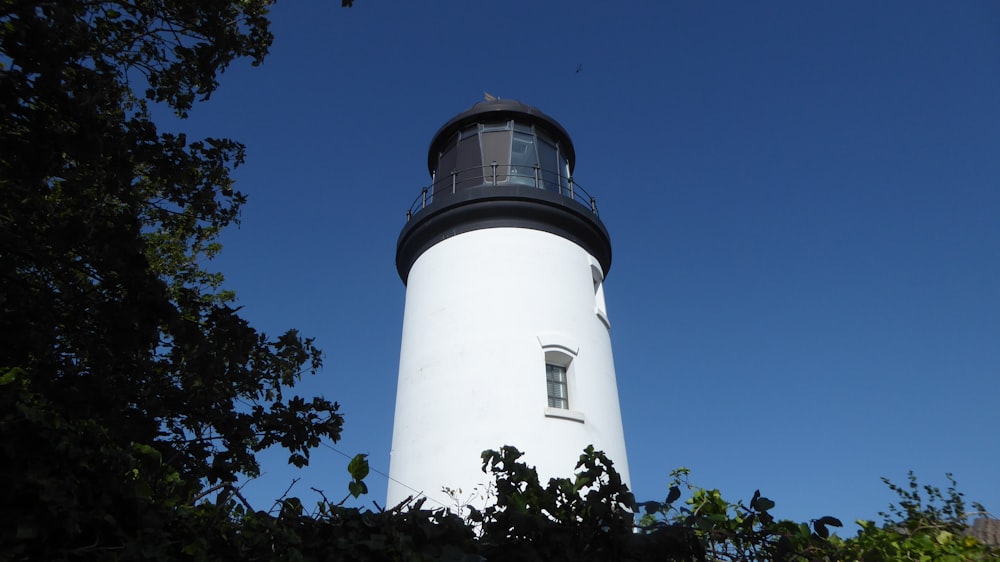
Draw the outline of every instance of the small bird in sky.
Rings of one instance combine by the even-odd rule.
[[[578,64],[578,65],[575,72],[577,74],[581,73],[583,68],[582,64]]]

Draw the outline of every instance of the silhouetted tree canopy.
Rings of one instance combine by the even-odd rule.
[[[82,547],[103,548],[110,539],[100,521],[99,502],[114,502],[125,478],[149,485],[148,500],[157,499],[154,482],[167,473],[193,497],[202,486],[226,482],[259,472],[254,453],[273,444],[288,449],[291,463],[306,464],[309,449],[325,438],[337,440],[343,422],[334,402],[290,396],[289,389],[302,374],[315,372],[321,365],[320,351],[294,330],[272,337],[259,332],[241,318],[219,276],[203,266],[219,249],[217,234],[236,219],[245,197],[234,188],[230,173],[244,158],[243,146],[231,139],[188,139],[185,135],[160,132],[150,116],[152,104],[161,104],[183,117],[196,101],[210,97],[222,72],[238,57],[261,63],[272,40],[266,17],[269,2],[261,0],[6,1],[0,4],[0,332],[5,340],[0,348],[2,475],[7,491],[0,507],[0,521],[18,521],[16,528],[4,524],[3,539],[30,538],[60,527]],[[65,513],[94,508],[88,522],[66,520]]]

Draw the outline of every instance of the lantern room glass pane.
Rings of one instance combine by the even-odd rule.
[[[557,147],[544,137],[537,138],[537,148],[539,157],[540,177],[541,182],[540,186],[548,190],[555,191],[559,191],[558,182],[559,174],[557,160]]]
[[[536,181],[535,176],[535,168],[539,165],[535,147],[535,137],[531,134],[514,132],[511,149],[510,170],[511,183],[535,186]]]
[[[478,136],[479,132],[479,128],[478,125],[473,125],[462,130],[461,135],[461,139],[465,139],[474,136]]]
[[[462,138],[458,145],[456,167],[458,171],[457,176],[457,189],[463,189],[474,186],[481,185],[483,178],[481,152],[480,148],[479,135],[477,134],[473,136]]]
[[[559,157],[559,163],[560,179],[561,193],[566,196],[571,197],[573,196],[569,189],[569,181],[570,174],[569,165],[564,155],[560,152]]]
[[[458,151],[456,142],[451,142],[445,148],[439,159],[438,166],[435,173],[434,182],[435,182],[433,192],[435,193],[447,191],[450,192],[452,188],[452,173],[456,168]]]
[[[510,130],[510,121],[505,121],[503,122],[499,122],[482,124],[481,129],[484,132],[501,131]]]
[[[507,130],[499,131],[485,131],[481,134],[482,142],[482,157],[483,173],[486,183],[492,183],[494,173],[492,164],[496,161],[496,183],[506,183],[510,163],[511,131]]]
[[[533,126],[526,124],[514,122],[513,127],[514,131],[518,132],[533,133]]]

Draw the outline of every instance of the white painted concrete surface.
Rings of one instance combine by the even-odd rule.
[[[394,506],[418,490],[431,499],[426,507],[455,506],[441,488],[462,489],[460,504],[472,497],[472,504],[482,506],[485,499],[473,497],[476,490],[482,491],[490,478],[481,471],[481,451],[512,444],[525,453],[524,461],[537,467],[543,483],[552,476],[570,476],[581,452],[590,443],[607,454],[628,483],[628,466],[603,291],[595,289],[595,277],[602,279],[598,262],[576,243],[546,232],[519,228],[492,228],[460,234],[436,244],[419,257],[410,271],[406,295],[387,504]],[[558,411],[547,407],[545,356],[569,359],[569,410]]]

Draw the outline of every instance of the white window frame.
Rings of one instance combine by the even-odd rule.
[[[571,343],[565,336],[554,334],[545,334],[538,337],[544,359],[542,372],[545,384],[544,395],[544,417],[568,420],[581,423],[585,422],[584,414],[576,408],[576,371],[574,363],[579,352],[579,348]],[[548,405],[548,365],[554,365],[562,368],[565,374],[565,381],[567,408],[553,407]]]
[[[561,364],[560,358],[550,358],[546,353],[546,391],[548,408],[552,408],[569,410],[568,373],[568,365]],[[554,388],[557,392],[552,392]],[[565,405],[559,405],[560,402]]]

